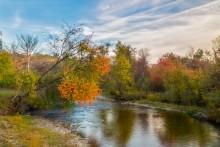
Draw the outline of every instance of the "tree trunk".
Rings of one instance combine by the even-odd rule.
[[[31,55],[29,54],[27,54],[27,72],[31,71],[30,70],[30,61]]]

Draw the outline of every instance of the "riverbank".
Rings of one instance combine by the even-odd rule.
[[[153,102],[148,101],[145,99],[141,99],[143,100],[138,100],[122,103],[125,104],[140,106],[146,107],[154,109],[161,111],[173,111],[177,112],[184,113],[192,117],[201,121],[206,121],[217,124],[220,124],[219,116],[219,112],[218,111],[203,107],[194,106],[190,106],[178,105],[169,103]]]
[[[125,101],[121,102],[121,104],[128,105],[132,105],[137,106],[154,109],[160,111],[173,111],[177,112],[184,113],[192,117],[200,120],[201,121],[208,121],[217,124],[219,124],[219,122],[216,118],[218,114],[217,114],[212,110],[207,108],[194,106],[189,106],[179,105],[168,103],[156,102],[152,102],[145,99],[143,99],[139,100]],[[106,99],[110,99],[112,98],[108,98]],[[103,95],[102,98],[100,99],[103,99]]]
[[[71,129],[66,125],[60,122],[58,122],[50,121],[44,118],[35,116],[17,115],[13,116],[7,115],[3,115],[5,116],[0,116],[0,146],[55,146],[68,146],[81,147],[85,147],[89,146],[87,140],[81,137],[75,133],[71,131]]]

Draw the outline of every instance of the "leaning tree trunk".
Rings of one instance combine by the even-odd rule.
[[[9,113],[21,112],[22,111],[21,108],[23,104],[22,102],[24,99],[25,98],[29,96],[29,92],[24,93],[26,94],[22,94],[20,93],[13,97],[11,100],[9,107],[10,111],[9,109]]]

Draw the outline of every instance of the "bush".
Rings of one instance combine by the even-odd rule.
[[[220,108],[220,91],[214,91],[216,92],[211,92],[206,95],[205,101],[208,105],[209,108],[213,109]]]
[[[35,73],[31,72],[23,72],[19,74],[16,80],[17,89],[20,90],[21,94],[20,92],[21,95],[28,93],[27,92],[29,93],[28,97],[26,97],[24,102],[29,105],[34,106],[38,105],[39,101],[37,97],[37,95],[36,91],[35,91],[37,87],[36,86],[37,78]]]
[[[220,123],[220,109],[216,109],[214,110],[210,112],[209,112],[208,116],[208,120],[213,122]]]
[[[139,100],[143,98],[146,98],[146,93],[145,92],[137,91],[129,91],[131,92],[126,92],[128,93],[124,94],[123,100]]]
[[[159,93],[150,93],[148,94],[147,95],[147,100],[153,102],[167,102],[167,100],[164,95],[165,94]]]
[[[18,89],[20,90],[27,91],[31,91],[31,92],[35,91],[36,87],[37,78],[35,74],[36,73],[30,72],[23,72],[21,73],[20,73],[17,79],[16,84]]]

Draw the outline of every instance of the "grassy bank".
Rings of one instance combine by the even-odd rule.
[[[131,105],[132,103],[134,104],[145,105],[162,111],[177,111],[186,113],[190,115],[191,115],[201,112],[205,114],[207,114],[209,110],[209,109],[201,107],[195,106],[189,106],[179,105],[168,103],[156,102],[152,102],[145,99],[143,99],[139,100],[131,101]]]
[[[135,100],[127,102],[124,103],[127,104],[128,104],[140,106],[152,108],[161,111],[175,111],[188,114],[188,115],[201,120],[204,120],[216,123],[220,123],[220,121],[219,116],[220,118],[219,112],[214,109],[211,109],[207,107],[189,106],[180,105],[169,103],[157,102],[153,102],[146,99],[141,99],[139,100]]]
[[[58,122],[53,122],[43,118],[23,115],[8,115],[7,113],[9,109],[9,103],[12,97],[16,95],[17,91],[16,90],[4,89],[0,89],[0,146],[26,146],[35,147],[42,146],[78,146],[80,147],[87,146],[87,141],[82,139],[81,137],[71,132],[71,129],[63,125],[62,123]]]
[[[130,95],[123,99],[118,99],[108,94],[106,94],[104,93],[106,97],[112,98],[112,99],[120,101],[124,101],[121,103],[126,104],[128,104],[140,106],[147,107],[155,109],[162,111],[176,111],[180,112],[185,113],[198,119],[206,120],[212,122],[220,124],[220,110],[218,104],[219,104],[218,99],[219,98],[216,99],[206,98],[206,101],[207,105],[205,106],[199,106],[193,105],[195,106],[189,105],[185,105],[177,104],[170,102],[167,101],[169,100],[164,99],[164,96],[160,94],[152,94],[144,95],[138,93],[134,96],[135,95]]]
[[[21,115],[11,116],[4,115],[6,116],[0,116],[0,146],[33,146],[31,147],[38,146],[55,146],[53,145],[60,146],[87,146],[86,141],[81,140],[81,137],[78,136],[74,134],[68,129],[62,126],[61,124],[57,123],[51,122],[42,118],[36,117],[25,116]]]

